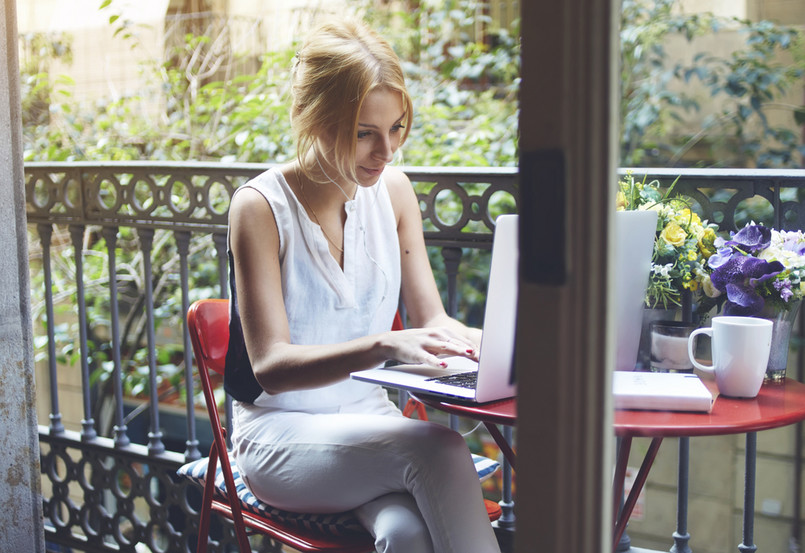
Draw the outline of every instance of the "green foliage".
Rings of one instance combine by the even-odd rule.
[[[678,0],[623,0],[621,46],[621,109],[623,114],[621,152],[621,163],[626,166],[673,166],[693,163],[718,166],[798,167],[805,149],[795,127],[802,118],[803,106],[785,105],[778,100],[800,83],[805,70],[802,32],[797,29],[774,24],[768,21],[753,22],[715,17],[711,14],[681,14]],[[671,61],[668,44],[672,38],[681,38],[696,47],[702,37],[725,35],[729,32],[740,33],[744,45],[724,58],[705,51],[698,52],[689,60]],[[788,123],[771,124],[768,115],[773,111],[789,114]],[[700,118],[699,128],[685,133],[693,116]],[[705,116],[697,115],[708,106],[712,113]],[[785,58],[794,55],[793,64]],[[695,148],[696,155],[688,154]]]
[[[484,43],[472,34],[479,24],[488,28],[491,24],[489,18],[483,15],[478,0],[446,0],[442,2],[419,2],[412,10],[393,13],[385,23],[381,21],[376,24],[383,34],[391,39],[396,51],[401,55],[415,107],[414,127],[404,149],[406,164],[422,166],[515,166],[517,162],[517,146],[519,74],[519,29],[502,29],[490,31]]]
[[[25,160],[32,161],[111,160],[210,160],[256,162],[282,162],[294,155],[288,116],[290,71],[295,47],[263,54],[251,71],[239,73],[232,68],[249,66],[247,55],[232,59],[216,58],[210,47],[216,38],[187,33],[177,41],[163,59],[144,63],[140,69],[143,85],[136,94],[86,103],[72,96],[70,78],[52,78],[48,70],[50,61],[61,51],[62,61],[69,61],[69,36],[31,36],[30,61],[22,70],[25,121]],[[413,74],[410,84],[417,108],[416,127],[407,146],[405,163],[415,165],[512,165],[516,163],[517,42],[502,33],[494,48],[467,40],[467,35],[457,34],[450,45],[441,37],[436,45],[417,46],[420,61],[441,49],[446,52],[429,62],[439,69],[428,73],[412,63],[406,64]],[[117,242],[117,283],[121,317],[121,350],[124,393],[135,397],[149,394],[149,375],[145,329],[143,261],[136,230],[121,228]],[[113,367],[110,335],[107,246],[98,229],[89,229],[83,246],[91,383],[103,395],[111,392]],[[152,256],[156,331],[181,328],[181,299],[175,242],[170,232],[158,230],[154,238]],[[56,320],[75,321],[70,312],[76,301],[73,246],[65,229],[58,229],[51,252],[55,264],[53,292],[57,303]],[[219,295],[217,265],[210,237],[194,237],[190,247],[191,300]],[[479,325],[483,302],[480,296],[488,260],[469,250],[462,277],[462,311]],[[183,390],[184,366],[178,344],[160,342],[157,360],[157,386]],[[76,322],[56,324],[57,362],[73,364],[79,362]],[[140,48],[138,28],[116,14],[108,18],[118,40],[126,41],[134,48]],[[45,324],[42,271],[33,270],[32,277],[36,319]],[[438,10],[429,9],[430,35],[440,37]],[[40,336],[36,342],[38,359],[46,358],[46,337]],[[498,211],[512,211],[511,200],[501,200]],[[495,82],[480,83],[494,68]],[[437,267],[441,261],[437,250],[431,253]],[[113,9],[113,3],[108,0],[101,9]],[[413,37],[403,38],[413,45]]]
[[[143,86],[135,94],[86,102],[74,96],[71,78],[51,75],[51,60],[68,63],[72,57],[69,34],[25,36],[21,68],[25,161],[204,160],[283,163],[294,155],[288,116],[288,90],[295,45],[277,52],[237,54],[220,46],[226,25],[219,34],[196,34],[191,26],[172,41],[163,59],[146,62],[140,68]],[[768,23],[728,22],[709,15],[681,15],[674,0],[624,0],[622,36],[622,160],[625,165],[682,163],[683,155],[693,147],[706,142],[718,156],[723,141],[738,155],[733,159],[713,157],[706,164],[793,165],[799,141],[789,128],[770,123],[769,109],[786,109],[800,125],[805,118],[803,106],[780,106],[777,99],[801,76],[805,62],[801,33]],[[368,0],[355,0],[354,7],[391,42],[403,61],[415,107],[414,127],[404,149],[404,164],[418,166],[516,166],[518,158],[519,28],[494,29],[479,0],[406,1],[397,13]],[[148,385],[144,341],[142,257],[134,230],[121,228],[117,250],[127,392],[144,393]],[[109,382],[107,248],[97,229],[91,229],[84,247],[92,367],[99,387]],[[182,315],[174,239],[168,231],[157,231],[152,255],[158,324],[179,329]],[[667,41],[678,35],[691,42],[731,24],[746,35],[745,47],[724,59],[703,52],[687,63],[669,63]],[[467,250],[462,261],[459,317],[480,325],[488,253]],[[195,237],[191,245],[191,300],[217,295],[217,267],[209,237]],[[54,297],[75,306],[74,254],[68,236],[54,241]],[[115,37],[134,49],[141,48],[137,27],[116,12],[113,0],[101,2]],[[709,101],[721,107],[695,134],[672,140],[666,138],[685,118],[703,107]],[[76,329],[58,325],[59,358],[76,362]],[[159,360],[160,374],[172,382],[182,377],[181,362],[174,351]],[[432,251],[431,257],[441,290],[447,291],[440,252]],[[513,211],[513,200],[503,197],[493,201],[494,214]],[[32,290],[36,296],[43,288],[41,271],[32,271]],[[446,218],[459,207],[448,198],[439,205]],[[776,62],[779,52],[793,53],[794,64]],[[691,92],[694,81],[712,97],[707,100]],[[480,185],[466,185],[470,194],[480,194]],[[33,298],[41,318],[42,300]],[[486,30],[484,37],[475,36],[479,26]]]

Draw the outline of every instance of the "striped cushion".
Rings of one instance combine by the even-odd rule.
[[[241,501],[241,505],[245,510],[263,517],[280,522],[293,524],[299,527],[329,535],[339,536],[366,532],[352,512],[325,514],[307,514],[291,512],[278,509],[261,501],[250,492],[245,483],[234,459],[230,452],[229,457],[237,494]],[[192,481],[204,487],[208,464],[208,457],[184,465],[178,469],[177,474]],[[216,468],[216,476],[215,480],[216,496],[225,500],[225,484],[222,470],[219,464]]]
[[[480,455],[472,454],[473,461],[481,483],[483,482],[492,476],[500,467],[500,463],[497,461]]]
[[[331,535],[339,536],[366,532],[352,512],[329,514],[305,514],[286,511],[275,508],[261,501],[250,492],[241,476],[234,458],[230,453],[229,458],[232,469],[235,487],[243,508],[250,512],[278,522],[290,523],[309,530]],[[181,477],[188,479],[204,487],[208,465],[208,457],[185,464],[177,470],[177,474]],[[481,482],[492,476],[499,467],[499,462],[479,455],[472,455]],[[217,496],[225,500],[225,484],[222,470],[219,464],[216,468],[215,488]]]

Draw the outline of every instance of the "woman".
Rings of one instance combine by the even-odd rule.
[[[299,52],[294,76],[291,120],[297,146],[296,161],[270,170],[238,189],[230,208],[229,249],[232,319],[225,387],[235,397],[233,448],[239,466],[253,494],[274,506],[296,512],[338,512],[352,509],[374,537],[378,552],[493,552],[499,550],[484,507],[477,476],[463,437],[441,425],[403,418],[381,387],[349,380],[350,372],[380,365],[389,359],[446,367],[440,356],[455,354],[476,359],[480,333],[445,315],[426,254],[418,202],[407,176],[389,164],[410,130],[412,107],[398,58],[384,40],[357,22],[339,22],[319,26]],[[389,331],[401,295],[414,329]]]

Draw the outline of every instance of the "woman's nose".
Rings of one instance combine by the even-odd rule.
[[[390,137],[382,137],[377,144],[374,152],[376,158],[383,161],[387,163],[392,162],[395,148]]]

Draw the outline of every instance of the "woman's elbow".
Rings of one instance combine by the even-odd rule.
[[[270,395],[274,395],[285,392],[290,391],[290,385],[278,374],[275,373],[278,371],[264,370],[266,369],[261,370],[253,367],[256,380],[263,390]]]
[[[260,359],[256,359],[252,361],[252,367],[256,380],[263,390],[270,395],[274,395],[285,392],[290,391],[292,387],[287,375],[290,371],[288,370],[272,356],[266,356]]]

